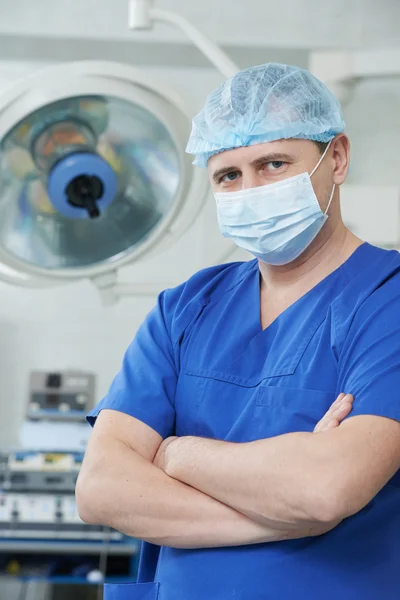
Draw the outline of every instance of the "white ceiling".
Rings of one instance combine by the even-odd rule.
[[[221,44],[241,66],[274,60],[306,64],[308,50],[319,48],[391,47],[400,45],[400,0],[337,0],[330,2],[319,0],[286,0],[280,3],[274,0],[153,0],[158,8],[177,11],[199,25],[203,31]],[[54,60],[67,60],[102,57],[140,64],[173,64],[179,66],[204,66],[206,62],[185,39],[183,34],[171,27],[159,25],[151,32],[129,32],[127,24],[128,0],[0,0],[0,60],[48,59],[50,54]]]

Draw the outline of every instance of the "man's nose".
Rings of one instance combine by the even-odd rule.
[[[256,187],[261,186],[265,184],[265,182],[262,176],[259,172],[254,169],[250,169],[247,171],[242,170],[242,190]]]

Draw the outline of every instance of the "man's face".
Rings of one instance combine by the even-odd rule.
[[[226,151],[211,157],[208,162],[208,171],[213,192],[231,192],[265,185],[286,179],[305,172],[311,173],[321,158],[321,153],[317,145],[313,141],[296,139],[274,141]],[[328,197],[333,184],[332,179],[334,164],[330,148],[321,164],[313,176],[312,181],[314,189],[318,198],[324,198],[328,190]]]

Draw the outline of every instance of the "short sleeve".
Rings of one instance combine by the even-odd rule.
[[[163,292],[159,297],[157,304],[140,327],[133,341],[125,353],[121,369],[113,381],[107,394],[87,416],[88,422],[93,425],[101,409],[112,409],[125,413],[138,419],[145,423],[156,431],[164,438],[173,434],[175,426],[175,415],[174,400],[178,373],[174,353],[174,347],[171,337],[170,330],[171,310],[165,297],[168,292]]]
[[[387,417],[400,421],[400,278],[397,276],[388,280],[367,299],[355,314],[344,343],[339,362],[338,392],[351,393],[354,397],[354,405],[349,417],[365,414]]]

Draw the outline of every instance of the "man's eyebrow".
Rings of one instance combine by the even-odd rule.
[[[259,164],[264,163],[276,161],[289,162],[293,162],[295,158],[293,155],[277,152],[269,153],[258,158],[252,161],[251,165],[254,166]]]
[[[216,170],[213,174],[213,179],[216,183],[218,181],[220,177],[230,172],[236,171],[240,170],[237,167],[233,166],[228,166]]]
[[[251,166],[256,166],[260,164],[274,161],[291,162],[295,160],[295,156],[284,153],[275,152],[273,153],[269,153],[258,158],[251,162]],[[231,165],[216,170],[212,176],[214,181],[217,183],[220,177],[230,172],[233,172],[241,170],[237,166]]]

